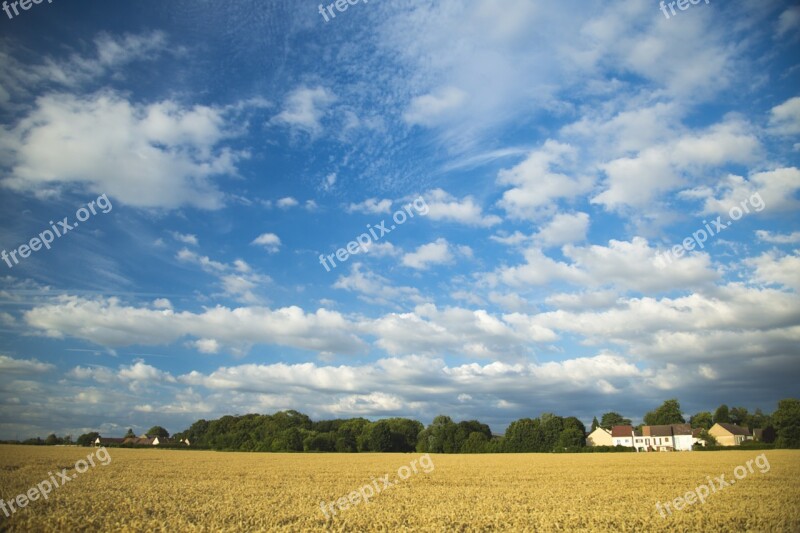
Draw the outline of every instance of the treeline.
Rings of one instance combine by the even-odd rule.
[[[285,411],[269,415],[252,414],[241,416],[227,416],[211,421],[199,420],[184,432],[173,435],[173,439],[189,439],[191,446],[219,450],[291,452],[399,452],[448,453],[546,452],[576,450],[585,446],[585,427],[576,417],[563,418],[553,414],[544,414],[539,418],[518,420],[510,425],[504,437],[494,436],[489,426],[475,420],[455,422],[448,416],[437,416],[427,428],[414,419],[394,418],[372,421],[362,418],[330,420],[315,422],[305,415],[296,411]]]
[[[488,425],[475,420],[455,422],[448,416],[438,415],[427,428],[418,421],[406,418],[392,418],[373,421],[359,418],[313,421],[306,415],[290,409],[270,415],[252,414],[237,416],[226,416],[213,420],[198,420],[186,430],[172,435],[171,443],[188,439],[192,448],[233,451],[278,452],[338,452],[343,453],[374,452],[470,453],[581,452],[614,451],[631,451],[633,448],[611,447],[585,447],[587,429],[579,419],[546,413],[537,418],[525,418],[511,422],[503,436],[493,435]],[[688,419],[692,427],[704,430],[703,438],[710,446],[716,443],[706,431],[716,422],[737,424],[752,429],[764,429],[762,443],[774,442],[775,448],[800,448],[800,399],[780,400],[776,412],[767,415],[758,410],[751,414],[744,407],[732,408],[722,405],[714,412],[699,412]],[[677,399],[671,399],[644,415],[644,425],[659,425],[686,423]],[[615,425],[631,425],[631,421],[614,411],[593,419],[590,432],[599,426],[609,429]],[[25,444],[70,444],[71,437],[60,439],[53,434],[44,439],[29,439]],[[77,438],[77,445],[90,445],[99,434],[93,431]],[[166,439],[169,435],[166,429],[156,426],[149,431]]]

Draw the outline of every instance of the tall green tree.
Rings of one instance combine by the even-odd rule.
[[[631,425],[631,420],[625,418],[618,413],[614,412],[609,412],[602,415],[600,425],[602,427],[610,430],[613,426],[626,425]]]
[[[721,404],[717,409],[714,414],[714,423],[730,423],[730,415],[728,406],[725,404]]]
[[[478,432],[472,432],[464,442],[462,443],[460,451],[461,453],[470,454],[486,453],[488,444],[490,440],[484,433]]]
[[[773,414],[771,418],[776,431],[775,447],[780,448],[800,448],[800,400],[791,398],[779,401],[778,408]]]
[[[654,410],[647,413],[644,417],[644,425],[664,425],[685,423],[685,420],[681,413],[680,405],[677,399],[670,399],[665,401],[662,405]]]
[[[600,426],[600,424],[598,421],[596,415],[593,419],[591,426],[591,430],[592,432]]]
[[[512,453],[520,453],[540,451],[543,445],[539,419],[524,418],[513,422],[507,428],[504,439],[504,451]]]
[[[743,407],[735,407],[730,409],[729,414],[729,418],[731,423],[741,426],[747,426],[749,418],[749,414],[747,409]]]
[[[165,439],[169,437],[169,432],[164,428],[160,426],[153,426],[145,433],[151,438],[157,437],[160,439]]]
[[[392,451],[392,433],[389,424],[384,420],[380,420],[370,426],[368,439],[369,445],[369,450],[375,452],[387,452]]]
[[[713,426],[713,417],[711,413],[707,411],[697,413],[690,417],[690,424],[692,428],[700,428],[708,430]]]
[[[98,432],[91,432],[80,435],[75,443],[80,446],[92,446],[95,441],[100,435]]]
[[[748,417],[747,425],[749,429],[758,428],[766,428],[771,425],[770,417],[764,414],[760,408],[757,408],[753,414]]]

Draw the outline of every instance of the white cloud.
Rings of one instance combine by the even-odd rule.
[[[422,195],[428,207],[427,217],[434,220],[450,221],[468,225],[488,227],[498,224],[502,221],[497,215],[484,215],[481,206],[477,204],[473,197],[469,196],[459,199],[441,189],[432,189]]]
[[[686,177],[702,173],[708,169],[734,163],[744,164],[755,161],[761,149],[760,143],[748,124],[734,119],[730,119],[725,122],[714,125],[702,132],[687,133],[667,142],[660,142],[641,150],[634,156],[622,157],[600,164],[607,177],[603,185],[604,191],[592,198],[592,203],[600,204],[609,210],[617,210],[626,207],[641,209],[658,201],[663,193],[674,191],[687,183]]]
[[[433,265],[451,263],[454,259],[454,255],[447,240],[443,238],[440,238],[435,241],[421,246],[416,251],[406,253],[402,259],[402,265],[419,270],[424,270]]]
[[[28,99],[38,86],[46,84],[55,84],[74,89],[87,84],[111,72],[118,80],[125,78],[122,68],[133,62],[156,59],[164,53],[175,49],[168,41],[166,35],[161,30],[138,34],[110,35],[102,32],[93,39],[94,56],[72,53],[67,59],[61,60],[46,55],[41,63],[31,63],[23,64],[16,59],[14,50],[0,50],[0,104],[6,104],[12,99]]]
[[[756,231],[757,238],[761,241],[773,244],[795,244],[800,243],[800,231],[796,231],[789,234],[783,234],[775,233],[765,230]]]
[[[231,134],[223,110],[200,105],[189,108],[170,100],[148,105],[131,103],[115,93],[107,91],[82,98],[66,94],[53,94],[40,97],[31,111],[15,127],[2,129],[8,154],[7,161],[10,170],[0,183],[13,190],[46,196],[58,193],[61,186],[80,184],[97,194],[104,193],[129,205],[172,209],[184,206],[215,210],[223,205],[223,197],[212,181],[212,177],[237,174],[236,163],[242,155],[220,145]]]
[[[83,339],[102,346],[115,347],[138,345],[167,345],[185,337],[204,339],[212,338],[221,344],[246,350],[250,345],[258,343],[279,345],[310,350],[346,353],[358,352],[363,346],[362,341],[350,333],[355,327],[339,313],[322,309],[309,314],[297,307],[287,307],[273,310],[265,307],[242,307],[233,309],[221,306],[206,309],[200,313],[155,310],[124,305],[116,298],[90,300],[77,297],[60,297],[55,303],[36,307],[25,313],[25,321],[32,327],[53,338],[68,336]]]
[[[336,183],[337,179],[337,174],[334,172],[329,174],[322,180],[322,189],[327,192],[333,189]]]
[[[172,309],[172,304],[169,299],[164,298],[160,298],[153,301],[153,307],[157,309]]]
[[[220,346],[218,342],[214,339],[200,339],[191,344],[201,353],[208,354],[217,354],[220,350]]]
[[[370,198],[358,203],[351,203],[347,208],[347,213],[352,213],[356,212],[366,214],[390,214],[393,202],[388,199],[382,199]]]
[[[372,257],[395,257],[402,254],[402,250],[389,242],[376,242],[370,241],[370,242],[360,247]]]
[[[326,88],[319,86],[314,88],[299,87],[288,95],[282,111],[273,118],[271,122],[281,124],[306,133],[313,137],[318,136],[322,131],[322,120],[326,114],[330,105],[336,101],[335,95]]]
[[[174,239],[185,244],[193,245],[198,247],[199,243],[197,236],[192,234],[182,234],[178,232],[170,232]]]
[[[280,199],[276,203],[277,207],[284,209],[288,209],[296,206],[300,204],[295,198],[291,197],[285,197]]]
[[[800,97],[793,97],[785,102],[772,108],[769,120],[769,128],[770,132],[780,135],[795,135],[800,134]],[[800,13],[800,8],[797,8],[795,12]]]
[[[413,99],[403,116],[404,120],[409,124],[415,125],[432,126],[444,121],[456,111],[457,111],[467,102],[467,94],[463,91],[454,87],[444,87],[432,93],[417,97]]]
[[[757,257],[746,259],[744,263],[754,269],[753,281],[766,284],[776,284],[791,288],[800,293],[800,251],[795,251],[795,255],[787,255],[781,254],[775,251],[771,251],[763,254]]]
[[[778,38],[782,38],[787,34],[800,28],[800,6],[793,6],[786,9],[780,16],[778,22],[776,33]]]
[[[584,247],[567,244],[562,249],[562,253],[570,262],[557,261],[545,255],[539,247],[528,248],[524,253],[526,262],[520,265],[499,267],[495,272],[482,276],[491,287],[500,283],[516,288],[533,285],[540,286],[560,281],[583,287],[599,287],[608,286],[626,290],[645,292],[678,289],[704,286],[718,279],[719,275],[711,266],[709,254],[696,252],[681,258],[674,258],[672,262],[659,261],[658,250],[650,247],[646,239],[635,237],[630,241],[610,240],[608,246],[590,245]]]
[[[577,243],[585,240],[589,225],[589,215],[583,212],[579,212],[574,214],[560,213],[556,215],[544,226],[540,230],[533,238],[549,246],[556,246],[571,243]]]
[[[235,260],[231,265],[212,260],[207,256],[202,256],[185,248],[176,253],[176,258],[180,261],[198,265],[206,272],[217,278],[223,290],[221,296],[232,298],[239,302],[250,303],[261,303],[262,299],[257,294],[257,289],[264,285],[271,283],[271,277],[256,272],[244,261],[240,259]],[[278,246],[267,244],[263,246]]]
[[[410,287],[396,287],[386,278],[368,270],[363,270],[363,264],[357,263],[352,265],[350,275],[341,275],[332,287],[354,292],[367,301],[382,304],[397,305],[408,300],[416,302],[423,301],[417,289]]]
[[[258,245],[263,247],[271,253],[276,253],[280,250],[281,242],[280,238],[276,234],[272,233],[264,233],[253,240],[251,244]]]
[[[554,202],[561,199],[571,199],[589,190],[592,183],[591,179],[583,177],[572,177],[559,170],[568,165],[576,155],[575,149],[568,145],[549,140],[540,148],[530,153],[526,160],[512,168],[501,170],[498,175],[498,185],[512,185],[511,189],[505,191],[498,205],[507,211],[510,216],[520,219],[537,219],[547,213],[556,211]]]
[[[796,212],[800,207],[800,202],[795,198],[797,192],[800,188],[800,170],[794,167],[754,173],[747,179],[741,176],[730,175],[720,181],[712,188],[702,188],[689,191],[690,196],[704,201],[702,214],[719,214],[727,216],[731,208],[738,206],[747,205],[750,211],[749,217],[760,212],[767,214],[773,214],[779,212]]]
[[[36,359],[16,359],[12,357],[4,355],[0,355],[0,372],[5,375],[16,375],[45,373],[55,369],[55,365],[40,362]]]

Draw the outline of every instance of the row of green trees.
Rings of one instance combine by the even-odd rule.
[[[188,438],[192,446],[221,450],[292,452],[306,451],[311,452],[407,452],[416,450],[418,436],[425,427],[418,421],[401,418],[385,419],[373,422],[363,418],[329,420],[314,422],[306,415],[290,409],[270,415],[251,414],[242,416],[227,416],[211,421],[199,420],[185,431],[174,435],[173,439]]]
[[[455,422],[448,416],[438,415],[428,427],[415,420],[404,418],[392,418],[375,421],[360,418],[313,421],[306,415],[290,409],[270,415],[251,414],[240,416],[224,416],[215,420],[198,420],[186,430],[172,436],[173,442],[188,438],[192,447],[221,450],[289,452],[406,452],[417,451],[423,453],[502,453],[584,451],[586,430],[581,421],[574,417],[563,417],[550,413],[543,414],[538,418],[524,418],[511,423],[503,436],[493,435],[488,425],[475,420]],[[751,414],[744,408],[732,408],[722,405],[713,413],[701,412],[691,416],[689,422],[693,427],[707,430],[716,422],[728,422],[752,428],[766,429],[766,435],[775,434],[775,446],[781,448],[800,448],[800,399],[786,399],[780,401],[775,412],[768,416],[758,410]],[[644,425],[654,425],[686,423],[677,399],[671,399],[644,415]],[[616,425],[631,425],[631,420],[615,412],[604,413],[599,421],[594,417],[591,430],[599,426],[609,429]],[[71,437],[60,438],[52,434],[45,439],[29,439],[28,444],[71,444]],[[81,435],[75,442],[79,445],[91,445],[98,435],[97,431]],[[167,430],[155,425],[147,434],[165,439],[170,436]],[[128,430],[128,436],[133,436],[133,430]]]
[[[585,426],[576,418],[545,414],[539,418],[518,420],[510,425],[504,437],[493,436],[489,426],[475,420],[455,422],[448,416],[438,415],[426,429],[419,421],[403,418],[391,418],[372,422],[364,418],[342,419],[314,422],[307,416],[296,411],[284,411],[271,415],[226,416],[213,421],[199,420],[184,432],[177,434],[173,438],[188,438],[193,446],[224,450],[291,452],[395,452],[450,453],[544,452],[582,448],[585,443]]]

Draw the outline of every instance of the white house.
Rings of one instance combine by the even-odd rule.
[[[641,430],[636,431],[630,426],[615,426],[612,430],[612,439],[615,445],[632,447],[639,451],[691,451],[693,445],[699,441],[697,433],[693,431],[689,424],[673,424],[666,425],[642,426]]]
[[[612,445],[615,446],[619,446],[634,447],[634,431],[632,426],[628,425],[624,425],[622,426],[613,426],[611,431]]]

